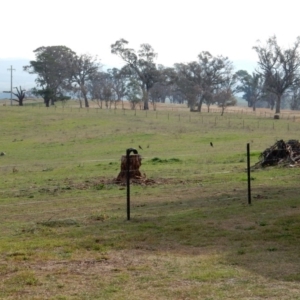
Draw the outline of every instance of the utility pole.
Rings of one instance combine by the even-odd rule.
[[[12,92],[13,88],[13,71],[15,71],[15,68],[14,70],[12,66],[11,65],[10,69],[6,69],[11,72],[11,90],[10,88],[11,99],[10,97],[11,101],[10,105],[12,106],[12,97],[13,93],[12,95],[13,91]]]

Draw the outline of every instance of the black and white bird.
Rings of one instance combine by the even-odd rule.
[[[213,143],[211,141],[210,143],[211,147],[213,147]]]

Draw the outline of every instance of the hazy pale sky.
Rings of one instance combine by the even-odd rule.
[[[300,33],[299,12],[300,4],[299,0],[186,0],[64,0],[7,0],[1,2],[1,43],[0,58],[17,58],[34,59],[33,50],[41,46],[65,45],[79,54],[87,53],[98,56],[103,65],[121,67],[122,60],[110,53],[110,45],[120,38],[128,39],[130,48],[138,49],[140,44],[149,43],[158,54],[157,62],[169,67],[178,62],[189,62],[197,59],[197,55],[202,51],[208,51],[215,55],[228,56],[230,60],[234,61],[238,70],[240,62],[256,63],[257,55],[252,48],[258,39],[264,43],[270,36],[276,35],[280,45],[287,46],[292,45]]]

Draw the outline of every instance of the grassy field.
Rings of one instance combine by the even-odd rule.
[[[157,111],[82,109],[72,106],[48,108],[28,105],[23,107],[0,106],[0,151],[5,153],[0,159],[0,299],[229,299],[300,299],[300,237],[299,168],[272,167],[252,172],[252,206],[247,203],[246,145],[250,142],[252,166],[258,161],[259,154],[278,140],[299,139],[300,115],[289,112],[282,113],[280,120],[274,120],[269,112],[261,111],[254,113],[244,107],[226,111],[223,117],[214,109],[209,113],[191,113],[182,106],[160,106]],[[141,170],[151,181],[151,185],[131,185],[131,221],[126,221],[126,187],[112,183],[120,171],[120,159],[130,147],[136,148],[143,157]]]

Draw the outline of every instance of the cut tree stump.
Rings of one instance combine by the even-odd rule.
[[[141,165],[141,159],[142,161],[141,155],[137,154],[134,154],[129,156],[129,161],[130,179],[142,179],[143,177],[139,169]],[[116,182],[121,183],[125,183],[127,178],[127,155],[126,157],[125,155],[121,157],[121,170],[116,180]]]

